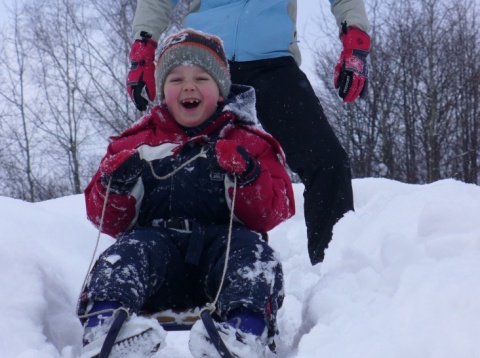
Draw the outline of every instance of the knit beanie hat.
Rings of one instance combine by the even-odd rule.
[[[164,99],[163,87],[167,76],[173,68],[182,65],[196,65],[204,69],[216,82],[223,97],[227,98],[230,90],[231,82],[227,59],[224,50],[222,41],[218,37],[190,29],[186,29],[168,37],[164,42],[161,48],[156,71],[156,86],[161,99]]]

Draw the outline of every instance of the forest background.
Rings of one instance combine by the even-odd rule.
[[[304,50],[307,44],[311,60],[309,76],[330,122],[350,157],[354,178],[381,177],[408,183],[423,184],[450,177],[468,183],[479,184],[480,88],[480,51],[479,0],[466,0],[455,2],[444,0],[367,0],[366,4],[371,24],[372,51],[370,57],[369,96],[353,104],[343,104],[336,94],[332,84],[333,70],[341,48],[333,18],[329,11],[322,10],[313,28],[309,28],[308,43],[300,43]],[[108,137],[119,133],[142,117],[128,97],[125,86],[129,65],[128,56],[132,41],[131,28],[136,0],[24,0],[8,7],[7,17],[2,13],[0,45],[0,195],[34,202],[81,193],[95,171],[108,143]]]

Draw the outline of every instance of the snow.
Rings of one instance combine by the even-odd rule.
[[[278,317],[281,333],[277,341],[279,358],[302,357],[422,358],[480,357],[478,341],[480,334],[480,187],[452,180],[444,180],[426,185],[409,185],[391,180],[367,178],[354,180],[355,212],[348,212],[334,228],[334,236],[323,263],[311,267],[308,258],[303,213],[302,184],[295,184],[297,215],[270,232],[270,240],[283,264],[286,286],[286,298]],[[0,196],[0,288],[0,356],[10,358],[78,357],[83,329],[75,315],[77,298],[91,260],[98,234],[95,228],[86,220],[83,195],[76,195],[33,204]],[[188,348],[188,332],[170,332],[167,337],[167,346],[158,357],[191,357]],[[98,251],[102,251],[114,241],[102,234]]]

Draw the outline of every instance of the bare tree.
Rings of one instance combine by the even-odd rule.
[[[1,141],[4,146],[1,151],[2,159],[0,164],[2,176],[3,191],[11,196],[34,202],[37,198],[37,187],[33,171],[34,130],[29,118],[31,113],[26,94],[27,88],[28,57],[30,50],[21,35],[22,22],[23,18],[16,5],[12,11],[12,26],[7,34],[11,34],[11,37],[6,36],[2,38],[1,69],[2,77],[0,91],[0,96],[3,100],[5,105],[2,121]]]
[[[473,0],[453,4],[443,0],[401,1],[372,2],[370,10],[372,23],[372,50],[370,58],[370,91],[366,101],[358,101],[352,105],[339,105],[339,100],[327,80],[336,60],[331,54],[339,52],[326,47],[318,51],[317,73],[325,88],[331,88],[330,92],[322,93],[322,102],[327,103],[326,111],[341,140],[351,157],[353,172],[356,177],[381,176],[413,183],[429,182],[448,177],[452,177],[471,182],[478,182],[477,161],[479,94],[478,70],[479,44],[478,30],[475,21],[478,11]]]
[[[91,81],[88,92],[82,92],[83,100],[88,106],[92,121],[99,134],[104,136],[108,134],[120,133],[138,119],[141,113],[137,111],[135,107],[128,97],[126,89],[126,79],[130,63],[128,57],[132,41],[131,32],[131,26],[136,5],[136,0],[123,0],[119,1],[109,0],[90,0],[84,3],[88,10],[82,19],[77,19],[74,25],[82,39],[82,49],[85,56],[81,65]]]
[[[10,49],[2,52],[1,76],[5,79],[0,87],[0,95],[8,101],[2,101],[2,130],[0,134],[5,139],[0,150],[3,183],[0,193],[32,201],[45,199],[57,192],[59,196],[71,193],[81,193],[83,184],[90,178],[107,143],[106,136],[113,134],[118,134],[135,121],[140,115],[128,97],[126,90],[126,78],[129,67],[128,54],[131,44],[131,26],[136,0],[112,1],[45,0],[26,2],[22,9],[24,22],[20,24],[20,14],[14,13],[15,35],[9,42]],[[32,147],[32,133],[36,133],[37,144]],[[24,76],[28,67],[30,77]],[[28,83],[29,91],[25,92],[24,87]]]
[[[92,134],[87,106],[80,93],[88,93],[91,86],[91,79],[81,66],[85,58],[85,54],[81,51],[83,39],[73,25],[83,10],[79,1],[75,0],[51,0],[47,2],[35,2],[27,7],[31,23],[30,33],[31,43],[36,52],[37,82],[44,104],[41,115],[37,115],[35,124],[45,133],[44,140],[49,144],[51,165],[60,170],[68,168],[68,180],[74,194],[82,193],[81,168],[80,154],[82,146],[86,144]]]
[[[453,58],[451,64],[460,64],[452,69],[457,74],[452,80],[453,89],[451,95],[455,103],[453,116],[457,119],[456,132],[456,145],[451,148],[451,152],[445,165],[455,178],[471,183],[478,183],[479,173],[478,174],[479,142],[480,94],[479,80],[480,76],[480,63],[478,59],[480,54],[479,41],[480,31],[476,15],[480,10],[478,3],[472,2],[466,2],[455,7],[450,20],[461,25],[452,29],[451,41],[447,45],[447,49]]]
[[[326,23],[319,23],[319,32],[329,39],[317,52],[316,72],[320,83],[318,94],[328,119],[350,156],[354,177],[385,177],[412,183],[422,183],[450,177],[472,183],[479,183],[480,62],[480,31],[477,20],[479,8],[474,0],[452,3],[445,0],[427,0],[385,1],[375,0],[368,3],[371,23],[372,50],[370,57],[370,81],[368,97],[353,104],[344,104],[338,97],[332,83],[333,70],[342,44]],[[1,39],[0,66],[0,194],[32,201],[81,192],[95,169],[107,143],[106,136],[122,132],[140,116],[126,93],[126,78],[129,67],[128,55],[131,44],[131,26],[136,0],[30,0],[22,10],[13,13],[13,30]]]

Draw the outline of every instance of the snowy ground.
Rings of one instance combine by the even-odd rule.
[[[302,208],[302,185],[295,185],[298,215],[271,232],[270,240],[283,262],[286,280],[286,301],[279,315],[281,335],[277,340],[280,358],[307,357],[350,358],[354,357],[371,358],[480,357],[480,298],[480,187],[450,180],[441,181],[430,185],[409,185],[382,179],[354,180],[356,211],[347,214],[335,227],[334,236],[323,263],[312,268],[307,257]],[[11,358],[77,357],[83,331],[75,316],[76,299],[91,259],[98,233],[85,219],[83,197],[79,195],[33,204],[0,196],[0,357]],[[191,358],[187,347],[188,333],[169,333],[166,347],[158,357]],[[101,251],[113,241],[109,238],[101,236]]]

